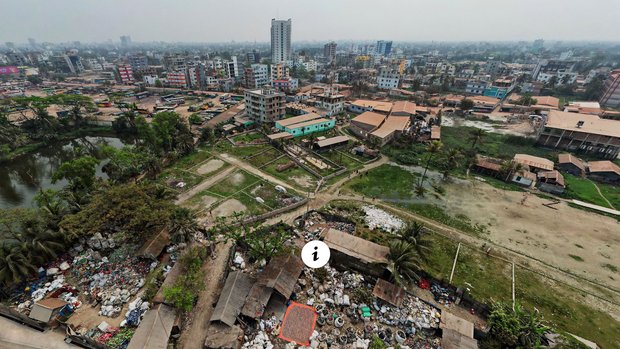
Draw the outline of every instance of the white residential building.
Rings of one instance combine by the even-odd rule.
[[[379,75],[377,77],[377,87],[380,89],[391,89],[399,87],[400,79],[400,74],[395,70],[391,70],[384,67],[380,71]]]
[[[291,19],[285,20],[280,20],[272,19],[271,24],[271,47],[272,63],[274,64],[291,60],[291,35],[292,23]]]
[[[261,123],[268,122],[272,122],[284,118],[285,114],[285,94],[277,91],[271,88],[262,88],[264,89],[250,90],[246,90],[244,96],[246,108],[245,107],[246,115],[253,120]]]

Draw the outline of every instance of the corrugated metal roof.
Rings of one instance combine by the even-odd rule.
[[[251,276],[240,271],[234,271],[229,274],[216,306],[211,317],[210,321],[221,321],[229,326],[233,326],[245,302],[246,297],[255,281]]]
[[[333,229],[329,229],[325,235],[324,241],[330,248],[369,263],[387,263],[387,256],[389,252],[389,248],[366,240],[344,232]]]
[[[395,306],[400,307],[406,295],[406,292],[403,288],[382,279],[378,279],[373,290],[373,295]]]
[[[320,147],[331,146],[329,145],[337,144],[343,142],[348,142],[349,138],[346,136],[335,136],[337,137],[333,137],[322,140],[317,142],[316,144]]]
[[[168,341],[177,315],[175,309],[164,304],[160,304],[147,311],[138,328],[131,339],[131,340],[127,349],[166,349],[168,346]]]

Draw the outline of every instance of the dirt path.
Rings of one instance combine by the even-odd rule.
[[[236,169],[235,167],[229,167],[214,176],[209,178],[187,191],[179,195],[175,203],[178,205],[182,203],[195,195],[201,191],[209,187],[220,180],[224,178]]]
[[[219,154],[220,158],[236,167],[240,168],[252,174],[260,177],[265,180],[282,186],[286,188],[295,191],[299,190],[292,187],[292,186],[285,182],[275,177],[270,175],[247,163],[226,153]]]
[[[203,349],[210,318],[214,309],[213,304],[217,302],[222,287],[224,282],[223,278],[225,274],[230,250],[232,247],[232,243],[220,243],[216,245],[215,258],[210,260],[202,266],[206,275],[205,288],[201,293],[194,309],[191,314],[191,319],[188,327],[183,331],[179,340],[179,348],[186,349]]]
[[[600,190],[600,189],[597,184],[592,181],[591,182],[594,186],[600,196],[606,201],[610,208],[616,210],[616,209],[606,197],[604,196]]]

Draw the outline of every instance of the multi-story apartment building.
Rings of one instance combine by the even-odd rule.
[[[511,77],[506,77],[494,80],[492,84],[485,89],[483,94],[484,96],[502,99],[508,95],[514,88],[516,83],[515,79]]]
[[[285,20],[280,20],[272,19],[271,24],[271,47],[272,63],[274,64],[291,60],[291,37],[292,23],[291,19]]]
[[[252,88],[254,89],[259,88],[270,83],[269,72],[268,66],[264,64],[252,64],[251,66],[245,69],[245,79],[244,83],[247,88]]]
[[[117,70],[119,75],[120,83],[125,84],[130,84],[134,82],[134,78],[133,73],[132,66],[128,64],[120,64],[122,65],[118,65]]]
[[[239,69],[238,61],[236,56],[232,56],[230,61],[226,61],[224,65],[225,71],[228,78],[239,79],[242,77],[241,72]]]
[[[390,41],[378,40],[375,49],[375,53],[378,55],[387,56],[391,53],[392,47],[392,41]]]
[[[285,91],[290,92],[298,89],[299,85],[299,83],[298,79],[296,79],[288,77],[288,78],[272,80],[271,84],[276,90],[281,91]]]
[[[144,69],[148,67],[148,61],[146,56],[144,55],[132,55],[128,57],[128,62],[131,66],[134,71],[139,71]]]
[[[332,41],[324,45],[324,57],[326,58],[327,62],[333,62],[335,58],[337,45],[336,43]]]
[[[246,53],[246,58],[247,62],[251,64],[255,64],[260,63],[261,59],[261,57],[260,52],[256,51],[257,50],[252,50],[252,52],[250,52]]]
[[[603,94],[600,100],[601,105],[608,107],[616,108],[620,108],[620,69],[615,69],[610,73],[608,77],[605,81],[605,85]]]
[[[397,70],[390,69],[386,67],[382,67],[379,74],[377,77],[377,87],[380,89],[391,89],[399,87],[400,79],[401,77]]]
[[[537,80],[540,73],[544,73],[551,74],[556,74],[561,71],[566,72],[571,72],[576,62],[571,60],[567,60],[549,59],[550,60],[543,59],[538,62],[532,73],[533,79]]]
[[[206,74],[204,65],[200,63],[192,63],[188,69],[188,74],[190,87],[196,89],[200,89],[206,86]]]
[[[469,80],[466,85],[465,92],[468,94],[483,95],[486,89],[489,85],[490,84],[486,81],[480,80]]]
[[[289,69],[288,67],[285,63],[281,62],[283,63],[273,64],[271,66],[271,79],[274,80],[281,80],[289,77]]]
[[[167,75],[166,80],[167,78],[167,84],[172,87],[181,88],[187,88],[188,86],[188,79],[185,71],[178,71],[174,72],[168,72]]]
[[[327,90],[322,94],[316,95],[316,106],[323,109],[327,109],[327,116],[331,116],[340,113],[344,111],[344,104],[345,96],[333,91]]]
[[[245,107],[246,115],[253,120],[260,123],[270,123],[282,119],[285,115],[285,94],[277,91],[271,88],[261,88],[263,89],[250,90],[246,90],[244,95],[246,108]]]

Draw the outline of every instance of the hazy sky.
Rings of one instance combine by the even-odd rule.
[[[589,40],[620,41],[620,0],[216,0],[0,0],[0,41],[26,42],[29,36],[39,41],[60,42],[78,40],[84,42],[112,40],[119,41],[119,35],[128,34],[135,41],[171,41],[206,42],[247,41],[268,42],[271,18],[293,18],[293,41],[312,40],[343,40],[348,39],[365,40],[388,39],[398,41],[426,41],[533,40],[537,38],[568,40]]]

